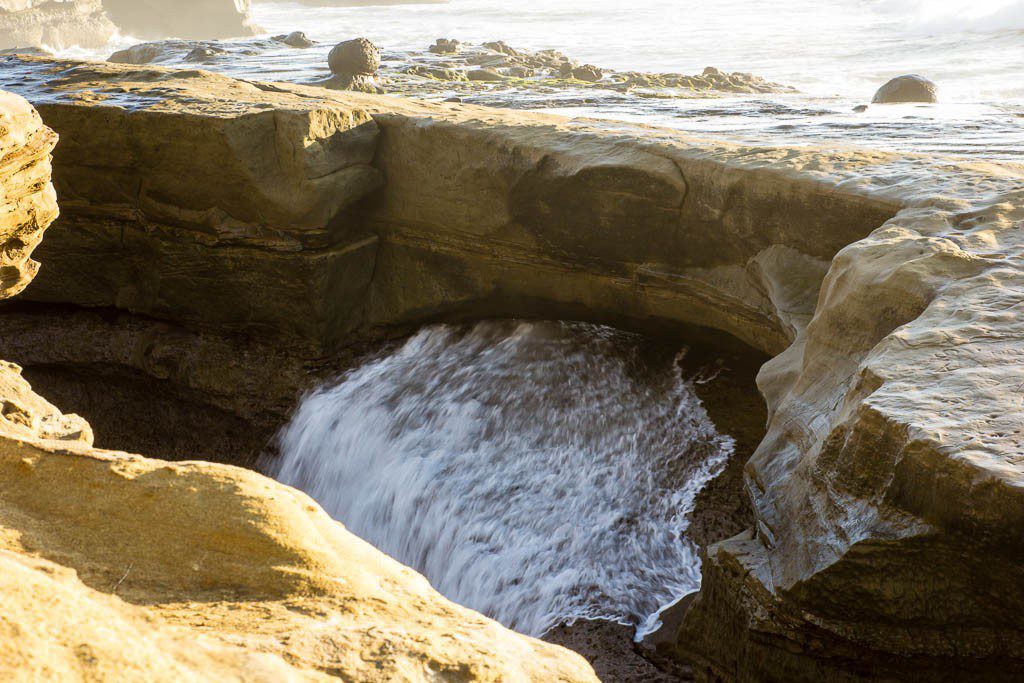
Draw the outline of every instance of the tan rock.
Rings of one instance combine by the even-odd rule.
[[[300,680],[423,681],[453,678],[470,681],[597,681],[587,663],[569,651],[512,633],[489,619],[444,600],[424,579],[345,531],[308,497],[247,470],[198,462],[175,464],[92,448],[92,431],[82,418],[64,415],[32,391],[16,365],[0,362],[0,600],[0,679],[14,681],[57,680],[212,680],[267,681]],[[23,99],[0,93],[0,186],[9,200],[23,197],[27,187],[38,193],[49,187],[48,155],[55,139]],[[38,213],[32,232],[41,234],[54,214]]]
[[[44,230],[58,215],[55,192],[50,180],[51,169],[50,154],[57,141],[56,135],[44,125],[35,110],[22,98],[12,94],[0,92],[0,176],[4,177],[0,190],[0,298],[10,297],[24,289],[36,274],[39,265],[30,257],[42,238]]]
[[[214,334],[253,336],[278,349],[312,348],[325,358],[358,339],[396,333],[427,320],[509,315],[584,318],[636,328],[716,328],[775,355],[759,377],[771,418],[767,437],[747,468],[747,487],[757,518],[757,530],[708,549],[704,589],[685,617],[676,651],[698,662],[697,674],[742,680],[854,680],[882,677],[928,680],[1014,680],[1024,672],[1024,600],[1017,584],[1024,561],[1024,475],[1020,456],[1024,431],[1024,303],[1021,172],[1020,167],[866,151],[735,146],[638,126],[617,131],[550,116],[453,105],[435,105],[279,84],[256,86],[202,73],[8,59],[48,101],[43,111],[66,139],[78,135],[81,147],[57,160],[74,199],[44,246],[48,267],[29,295],[46,302],[118,308]],[[312,115],[365,117],[376,131],[361,160],[387,182],[370,194],[334,181],[350,202],[330,203],[336,194],[307,193],[306,215],[292,210],[287,198],[268,203],[275,215],[249,208],[275,194],[255,181],[259,151],[210,140],[228,159],[199,159],[241,181],[202,189],[129,160],[157,139],[175,139],[185,129],[226,130],[262,107],[307,121]],[[344,270],[334,263],[317,272],[360,276],[338,287],[291,285],[323,253],[346,254]],[[344,128],[317,140],[325,163],[354,157]],[[98,175],[85,162],[95,154],[122,174]],[[117,138],[89,138],[111,120],[122,128]],[[122,189],[136,174],[150,179],[141,195]],[[263,284],[258,298],[233,287],[236,280]],[[167,150],[148,158],[174,169],[179,157]],[[216,211],[197,211],[189,198],[194,190]],[[303,189],[295,164],[283,181]]]

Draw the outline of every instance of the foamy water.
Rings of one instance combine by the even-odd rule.
[[[640,636],[655,627],[659,609],[700,586],[699,559],[685,532],[696,495],[732,452],[733,440],[717,433],[690,385],[681,375],[672,353],[649,354],[636,337],[591,325],[536,322],[483,322],[469,328],[426,327],[395,352],[367,363],[304,399],[282,437],[282,455],[268,465],[278,480],[306,491],[352,531],[423,574],[445,595],[526,634],[540,635],[556,624],[582,618],[603,618],[636,625]]]
[[[1024,0],[839,0],[834,2],[758,0],[542,0],[453,0],[449,3],[366,7],[337,7],[256,0],[253,15],[269,36],[301,29],[322,44],[307,51],[280,47],[203,66],[243,77],[308,82],[326,76],[326,53],[336,42],[359,36],[369,37],[389,54],[425,49],[436,37],[450,37],[473,43],[501,39],[518,48],[561,50],[576,59],[619,70],[698,73],[708,64],[731,71],[747,71],[798,88],[801,94],[747,95],[708,100],[652,99],[608,91],[568,91],[535,99],[527,93],[484,90],[466,102],[521,108],[542,106],[555,113],[650,123],[761,144],[816,144],[869,147],[1021,161],[1024,151]],[[906,73],[920,73],[939,84],[941,104],[872,106],[864,113],[853,112],[855,106],[869,102],[875,90],[889,78]],[[134,43],[128,36],[110,49]]]

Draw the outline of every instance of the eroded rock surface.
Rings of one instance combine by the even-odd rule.
[[[1020,570],[1023,564],[1024,317],[1022,173],[1018,167],[864,151],[749,147],[689,139],[671,131],[621,125],[612,133],[597,123],[458,105],[435,105],[281,84],[252,84],[201,72],[7,59],[10,68],[68,143],[56,160],[68,202],[41,253],[49,266],[27,295],[37,302],[96,307],[159,320],[228,345],[237,335],[304,358],[326,358],[356,340],[397,334],[424,321],[506,315],[581,318],[636,328],[689,325],[719,329],[775,356],[758,379],[769,409],[769,431],[745,472],[757,529],[708,548],[704,588],[683,618],[675,653],[691,659],[698,677],[746,680],[1015,679],[1024,663]],[[185,159],[173,146],[154,143],[184,137],[217,150],[216,156]],[[202,373],[184,364],[167,374],[179,383],[198,381]],[[306,194],[301,208],[277,190],[279,183]],[[322,194],[314,168],[338,169],[345,174],[329,174]],[[215,183],[208,166],[234,182]],[[117,122],[118,136],[95,136]]]
[[[92,448],[92,432],[85,420],[61,412],[34,393],[13,363],[0,362],[0,524],[0,676],[5,680],[332,680],[387,681],[468,680],[597,681],[590,667],[575,653],[512,633],[475,613],[446,601],[421,577],[347,532],[306,496],[246,470],[198,462],[176,464]],[[56,139],[24,100],[4,92],[0,96],[0,186],[7,201],[35,194],[52,206],[48,154]],[[5,254],[18,239],[22,218],[15,210],[0,213]],[[32,234],[37,238],[55,215],[53,210],[36,214]],[[3,296],[24,285],[33,273],[21,269]]]

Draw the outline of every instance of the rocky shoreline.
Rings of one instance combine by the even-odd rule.
[[[232,79],[201,71],[7,57],[4,87],[24,92],[62,139],[53,163],[63,213],[35,253],[46,266],[16,304],[4,307],[0,357],[48,369],[54,387],[63,372],[114,368],[149,386],[255,426],[281,416],[341,353],[403,334],[423,323],[502,316],[578,319],[701,340],[734,337],[758,371],[769,423],[751,458],[708,489],[707,518],[693,522],[708,544],[701,593],[683,605],[657,650],[690,666],[697,680],[1014,680],[1024,669],[1024,626],[1016,577],[1023,560],[1019,447],[1024,376],[1021,176],[1014,166],[850,150],[735,146],[639,125],[617,133],[552,116]],[[2,510],[4,560],[37,582],[56,574],[64,591],[132,622],[148,617],[163,634],[201,633],[232,653],[221,658],[226,677],[254,650],[315,676],[371,676],[368,662],[398,678],[424,678],[423,661],[474,679],[594,680],[582,659],[514,635],[434,595],[420,578],[355,543],[306,498],[244,470],[197,463],[175,465],[91,449],[91,429],[38,398],[12,375],[23,411],[5,410],[3,435],[2,481],[11,493]],[[214,459],[200,437],[176,456]],[[47,529],[60,527],[90,541],[86,549]],[[350,620],[352,631],[321,632],[329,619]],[[438,646],[443,633],[460,633],[465,647]],[[723,398],[720,406],[753,417],[739,400]],[[751,518],[735,492],[741,470]],[[331,576],[353,577],[351,591],[328,582]],[[89,483],[87,500],[68,481]],[[126,656],[102,648],[101,662]],[[368,623],[401,625],[381,634]],[[216,418],[196,434],[216,433]],[[402,636],[414,622],[421,638]]]
[[[360,37],[337,44],[322,64],[329,76],[304,82],[331,88],[430,99],[456,100],[515,108],[542,108],[552,106],[570,106],[600,98],[628,96],[647,99],[720,97],[743,94],[793,93],[797,90],[748,73],[729,73],[710,66],[698,74],[617,71],[580,62],[556,50],[531,51],[513,47],[502,41],[490,41],[478,45],[442,38],[423,50],[400,51],[383,49]],[[244,61],[253,61],[282,46],[319,53],[318,45],[300,32],[268,38],[230,41],[162,41],[139,44],[110,55],[109,62],[128,64],[154,64],[183,67],[196,66],[233,74]],[[359,46],[347,60],[340,58],[342,48]]]

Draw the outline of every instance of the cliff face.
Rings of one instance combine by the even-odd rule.
[[[14,681],[55,680],[354,680],[367,681],[474,680],[597,681],[586,662],[571,652],[511,633],[479,615],[445,601],[419,576],[346,532],[306,496],[245,470],[203,463],[174,464],[92,448],[92,431],[83,419],[62,413],[33,392],[16,365],[0,362],[0,595],[5,608],[0,618],[0,679]],[[27,257],[56,213],[48,159],[56,138],[24,99],[0,92],[0,237],[3,241],[4,297],[25,286],[36,270]]]
[[[175,37],[190,39],[211,39],[252,35],[253,29],[249,22],[250,0],[0,0],[0,49],[20,47],[46,47],[59,50],[71,47],[98,48],[107,45],[116,31],[136,38],[155,39]]]
[[[187,39],[208,39],[238,37],[253,34],[253,28],[249,22],[250,0],[102,0],[104,9],[122,33],[144,39],[178,38]]]
[[[238,417],[279,411],[325,362],[357,341],[395,334],[428,320],[514,315],[575,317],[637,328],[715,328],[776,356],[758,379],[770,412],[769,434],[747,467],[747,487],[757,518],[756,530],[707,549],[704,588],[683,621],[675,651],[698,663],[698,675],[740,680],[1011,679],[1022,671],[1022,595],[1016,584],[1024,560],[1021,444],[1024,433],[1024,275],[1021,271],[1024,211],[1020,168],[871,152],[741,147],[696,140],[653,128],[606,129],[545,116],[241,82],[206,73],[7,59],[10,68],[65,140],[56,160],[64,213],[40,251],[48,267],[26,295],[36,303],[5,314],[0,350],[26,363],[119,363],[209,401]],[[238,399],[252,378],[273,376],[276,406]],[[20,329],[46,330],[50,344],[26,343]]]
[[[97,48],[106,45],[116,30],[114,25],[105,14],[102,0],[0,0],[0,48],[47,46],[54,49],[63,49],[76,45],[88,48]]]

